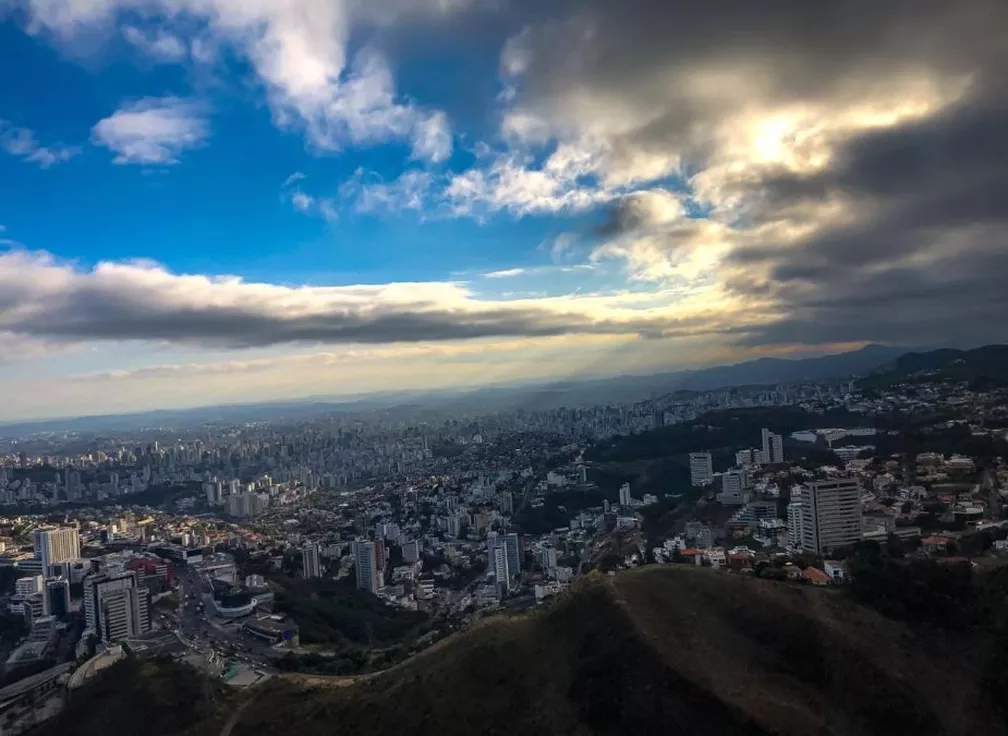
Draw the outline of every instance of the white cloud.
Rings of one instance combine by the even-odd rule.
[[[489,279],[501,279],[518,277],[526,274],[526,269],[522,268],[513,268],[509,269],[506,269],[484,273],[483,277]]]
[[[126,26],[122,32],[125,39],[133,46],[147,56],[156,61],[164,63],[178,63],[188,58],[188,50],[186,44],[176,36],[161,29],[155,29],[147,33],[134,26]]]
[[[321,198],[319,202],[318,210],[321,217],[328,222],[333,222],[339,219],[339,213],[338,208],[335,202],[332,198]]]
[[[287,177],[280,187],[285,188],[305,178],[305,173],[297,171]]]
[[[455,215],[478,215],[505,210],[519,216],[565,212],[574,213],[589,210],[620,195],[622,190],[604,185],[594,177],[599,150],[587,141],[560,144],[539,166],[535,164],[533,154],[519,150],[509,150],[452,177],[440,195]]]
[[[127,39],[162,59],[183,58],[184,45],[183,30],[191,29],[193,17],[205,24],[192,41],[192,56],[205,63],[214,60],[216,46],[230,45],[247,58],[264,88],[278,126],[302,130],[312,147],[327,151],[394,140],[412,143],[415,158],[442,161],[451,150],[451,139],[445,114],[397,99],[394,82],[386,61],[374,49],[362,51],[351,64],[346,47],[355,24],[386,24],[420,16],[439,17],[466,3],[443,0],[424,2],[333,0],[73,0],[22,0],[32,19],[28,30],[53,34],[62,44],[71,44],[82,31],[106,28],[123,16],[140,17],[162,25],[153,34],[127,30]]]
[[[209,128],[200,105],[194,102],[173,97],[143,99],[123,106],[112,115],[98,122],[92,129],[92,142],[107,148],[116,154],[115,163],[120,164],[165,165],[178,163],[179,157],[183,152],[202,146],[210,133]]]
[[[428,160],[435,163],[443,161],[451,155],[452,149],[452,137],[449,120],[446,114],[442,112],[436,112],[421,120],[414,126],[412,138],[413,157],[417,159]]]
[[[394,213],[409,210],[419,212],[425,210],[430,203],[431,192],[435,184],[435,179],[427,170],[409,169],[391,182],[376,180],[372,181],[362,170],[358,170],[351,179],[344,183],[341,189],[341,198],[353,200],[357,212],[373,213],[390,212]]]
[[[301,212],[308,212],[314,207],[315,203],[314,198],[299,190],[291,194],[291,201],[294,207]]]
[[[12,156],[20,158],[27,162],[34,163],[44,169],[48,169],[54,165],[68,161],[80,153],[80,147],[57,144],[45,146],[40,143],[31,129],[13,126],[9,121],[0,118],[0,149]]]

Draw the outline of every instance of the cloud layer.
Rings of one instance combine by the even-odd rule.
[[[37,252],[0,254],[0,339],[44,345],[115,340],[199,351],[263,350],[318,343],[424,350],[499,339],[637,343],[686,344],[701,339],[742,350],[874,341],[918,344],[1008,340],[1003,274],[1008,273],[1008,86],[1007,4],[1002,0],[893,0],[875,3],[729,0],[708,4],[645,0],[556,0],[547,3],[444,0],[0,0],[0,7],[17,7],[26,31],[67,51],[93,36],[124,48],[129,59],[250,78],[278,128],[302,135],[312,155],[392,143],[393,148],[340,180],[327,179],[325,161],[290,163],[311,175],[293,174],[279,189],[283,207],[341,225],[346,217],[472,218],[508,237],[542,237],[538,257],[488,262],[475,285],[449,281],[458,264],[444,264],[442,281],[325,287],[254,283],[236,277],[177,274],[153,263],[105,262],[86,269]],[[155,90],[146,99],[127,100],[91,130],[92,142],[111,151],[117,164],[187,164],[193,149],[219,143],[212,133],[213,105]],[[486,99],[458,105],[478,109],[472,131],[448,104],[409,96],[410,44],[381,46],[389,28],[414,41],[436,25],[440,47],[424,60],[439,71],[478,40],[494,40],[498,64]],[[45,167],[70,159],[78,149],[40,143],[33,131],[0,121],[0,150]],[[181,373],[220,376],[252,363],[220,359],[204,370],[195,358]],[[530,295],[536,273],[556,296],[512,298],[478,291],[499,287]],[[129,375],[166,381],[180,371],[158,368]],[[506,231],[522,218],[549,223],[549,234],[531,227]],[[560,263],[581,280],[551,280]],[[485,36],[468,36],[478,16]]]
[[[504,301],[479,298],[463,285],[445,282],[317,287],[298,287],[246,282],[238,278],[172,274],[154,263],[100,263],[91,271],[82,271],[42,254],[16,252],[0,256],[0,330],[33,338],[80,340],[164,341],[191,346],[238,348],[296,343],[385,343],[439,341],[510,336],[534,337],[573,334],[643,335],[653,337],[704,332],[719,327],[700,315],[655,306],[653,295],[646,295],[644,307],[634,304],[636,297],[570,298]]]
[[[1002,77],[1008,58],[1003,29],[1008,26],[1008,5],[994,0],[947,3],[936,0],[900,0],[878,4],[732,1],[705,5],[638,0],[617,4],[588,0],[548,21],[532,23],[505,45],[500,64],[509,93],[501,131],[516,149],[546,146],[579,151],[585,166],[558,185],[588,184],[587,195],[609,203],[593,261],[622,260],[631,278],[712,283],[762,304],[778,317],[739,336],[750,343],[859,339],[927,343],[953,339],[969,342],[1004,339],[1008,333],[995,316],[1004,310],[1004,298],[994,275],[1005,272],[1004,244],[1008,238],[1008,150],[1004,144],[1008,91]]]

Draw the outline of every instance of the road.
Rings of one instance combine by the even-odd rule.
[[[179,571],[178,586],[179,602],[176,632],[181,640],[197,652],[208,656],[215,651],[234,650],[233,658],[268,674],[276,674],[272,659],[264,650],[269,646],[227,630],[207,613],[206,608],[212,606],[211,597],[212,589],[194,568],[182,567]]]

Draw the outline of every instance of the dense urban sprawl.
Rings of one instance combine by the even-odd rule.
[[[821,586],[844,584],[865,559],[863,544],[875,541],[893,555],[934,561],[945,567],[993,564],[1008,553],[1003,507],[1008,396],[996,387],[920,378],[875,388],[848,382],[683,392],[627,404],[537,411],[518,410],[482,415],[413,408],[333,413],[302,420],[141,430],[100,435],[49,433],[5,439],[0,452],[0,568],[3,586],[3,729],[21,730],[57,711],[64,695],[121,658],[174,655],[237,687],[296,672],[352,677],[387,668],[487,613],[528,609],[561,592],[581,575],[649,564],[689,564]]]

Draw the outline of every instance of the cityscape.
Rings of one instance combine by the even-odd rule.
[[[0,0],[0,736],[1008,736],[1008,82],[1008,0],[835,0]]]
[[[651,565],[685,565],[812,586],[845,586],[851,550],[867,542],[899,547],[899,554],[947,565],[997,564],[1008,557],[1008,520],[1001,519],[1008,469],[1000,453],[1008,441],[1008,392],[998,387],[983,388],[936,373],[900,378],[841,378],[825,383],[732,388],[656,396],[631,403],[446,418],[432,409],[415,418],[408,407],[318,415],[299,424],[257,423],[93,435],[51,433],[9,439],[0,467],[4,615],[5,731],[17,732],[57,712],[66,695],[123,659],[170,656],[231,687],[248,688],[271,679],[352,681],[390,668],[483,618],[543,607],[584,577]]]

